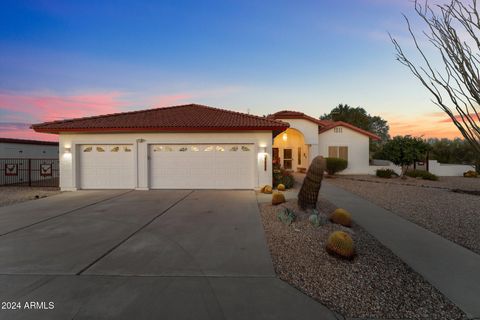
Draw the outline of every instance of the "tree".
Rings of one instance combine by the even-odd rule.
[[[346,104],[340,104],[333,109],[332,109],[330,113],[320,116],[320,119],[325,120],[341,121],[346,122],[353,125],[365,130],[369,131],[379,136],[383,142],[389,139],[389,127],[387,121],[378,116],[373,116],[367,113],[366,109],[359,107],[353,108]]]
[[[400,177],[403,177],[410,166],[416,161],[423,160],[427,151],[428,151],[429,147],[428,145],[423,139],[414,137],[408,136],[397,136],[390,140],[384,144],[382,149],[386,159],[399,166],[402,168]]]
[[[452,140],[448,139],[441,139],[434,138],[428,139],[427,143],[431,146],[430,147],[429,155],[430,159],[434,159],[441,163],[458,164],[475,164],[475,156],[474,151],[470,144],[465,140],[458,138]]]
[[[396,59],[408,68],[433,97],[432,102],[445,112],[464,137],[471,145],[475,153],[477,170],[480,170],[480,117],[479,113],[480,97],[480,15],[478,11],[476,0],[453,0],[448,4],[430,6],[427,1],[424,5],[415,0],[415,10],[421,21],[426,24],[426,29],[423,33],[432,47],[438,54],[440,69],[434,65],[436,58],[432,56],[428,57],[412,29],[409,19],[404,15],[408,29],[420,58],[420,62],[417,64],[407,57],[396,39],[390,36],[396,51]]]

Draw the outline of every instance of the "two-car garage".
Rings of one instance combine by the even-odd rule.
[[[272,183],[272,142],[274,137],[287,129],[288,123],[268,118],[200,105],[191,104],[184,105],[57,121],[33,125],[33,129],[38,132],[59,134],[60,168],[60,186],[62,190],[95,189],[134,189],[138,190],[159,189],[251,189]]]
[[[251,189],[255,187],[254,174],[255,161],[254,154],[255,144],[218,144],[148,144],[147,151],[149,188],[154,189]],[[137,150],[132,144],[94,144],[90,145],[79,145],[77,149],[78,159],[79,185],[81,189],[131,189],[135,188]]]

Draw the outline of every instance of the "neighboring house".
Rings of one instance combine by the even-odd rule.
[[[299,113],[285,117],[285,113],[262,117],[194,104],[50,122],[33,125],[33,129],[38,132],[60,134],[60,187],[65,190],[105,188],[146,190],[150,189],[189,188],[228,189],[253,189],[272,182],[272,152],[293,169],[304,166],[317,154],[330,155],[349,157],[350,167],[354,169],[368,163],[368,139],[378,137],[347,124],[334,122],[324,123]],[[337,134],[335,128],[342,128],[343,132]],[[294,144],[294,134],[298,138]],[[357,167],[355,161],[361,162]]]
[[[52,142],[33,140],[16,139],[6,138],[0,138],[0,159],[8,158],[11,159],[13,158],[18,159],[57,159],[59,155],[59,142]]]
[[[306,169],[313,158],[319,155],[326,157],[336,157],[348,160],[348,168],[341,173],[352,174],[365,174],[369,172],[369,143],[370,139],[379,140],[378,136],[347,123],[339,121],[321,120],[311,117],[300,112],[292,111],[281,111],[267,117],[270,119],[280,120],[289,123],[289,128],[283,133],[274,139],[273,148],[273,157],[279,159],[282,166],[287,169],[297,170]]]

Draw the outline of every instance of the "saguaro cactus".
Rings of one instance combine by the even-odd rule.
[[[323,178],[323,174],[326,168],[326,160],[320,156],[316,156],[313,160],[308,170],[299,193],[298,196],[298,206],[304,210],[312,208],[316,208],[316,205],[321,184]]]

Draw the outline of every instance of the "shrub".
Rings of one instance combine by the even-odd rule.
[[[282,193],[278,192],[274,192],[272,196],[272,205],[276,205],[286,202],[285,197]]]
[[[420,178],[426,180],[430,180],[434,181],[438,180],[438,176],[435,175],[427,171],[421,170],[415,170],[411,171],[408,171],[404,174],[407,176],[414,178]]]
[[[470,178],[476,178],[478,177],[478,173],[477,172],[473,170],[470,170],[463,173],[464,178],[465,177]]]
[[[347,259],[351,259],[355,256],[355,251],[353,239],[346,233],[341,231],[336,231],[331,233],[327,241],[326,247],[327,253],[334,255]]]
[[[296,218],[295,212],[292,210],[288,208],[283,208],[285,209],[281,211],[277,214],[277,218],[282,222],[287,225],[290,225]]]
[[[279,183],[284,185],[286,189],[289,189],[293,187],[294,183],[294,178],[292,174],[284,169],[279,166],[281,165],[275,164],[273,167],[273,186],[278,188]]]
[[[338,172],[342,171],[347,168],[348,164],[348,161],[344,159],[329,157],[331,158],[326,158],[326,169],[329,175],[333,175]]]
[[[352,223],[351,214],[347,211],[346,210],[341,208],[337,208],[330,216],[330,220],[334,223],[342,225],[342,226],[351,227]]]
[[[394,170],[390,169],[377,169],[376,171],[376,175],[377,177],[386,178],[391,178],[393,176],[398,176],[398,175]]]

